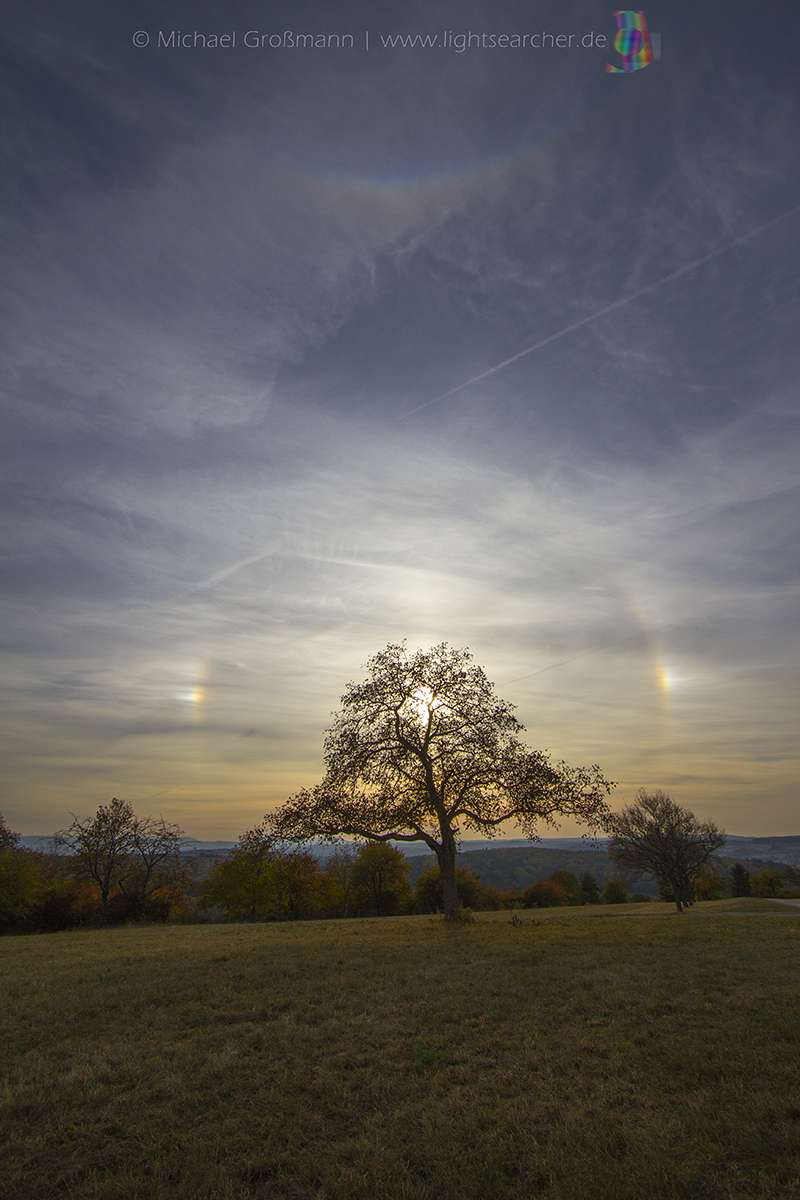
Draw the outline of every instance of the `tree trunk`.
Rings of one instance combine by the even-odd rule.
[[[447,839],[437,852],[440,869],[440,877],[442,892],[444,917],[446,921],[461,921],[461,912],[456,881],[456,848],[454,839]]]

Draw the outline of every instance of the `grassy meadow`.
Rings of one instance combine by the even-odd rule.
[[[431,917],[254,925],[136,927],[5,938],[0,942],[0,1016],[3,1051],[0,1067],[0,1194],[4,1200],[251,1200],[528,1200],[699,1200],[800,1200],[800,909],[784,909],[764,899],[706,903],[679,917],[668,905],[491,913],[455,929]]]

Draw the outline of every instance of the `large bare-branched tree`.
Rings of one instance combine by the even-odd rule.
[[[472,664],[471,653],[441,644],[426,651],[410,652],[404,644],[390,645],[367,662],[367,680],[349,685],[325,742],[326,773],[320,785],[300,792],[264,821],[276,840],[303,842],[314,839],[333,840],[345,835],[375,841],[424,842],[437,856],[440,865],[445,919],[458,921],[460,913],[456,881],[456,857],[459,840],[465,829],[492,838],[503,824],[514,820],[525,836],[536,840],[539,824],[556,825],[559,815],[575,816],[597,830],[608,812],[605,799],[612,786],[596,766],[586,769],[551,763],[546,753],[527,749],[518,738],[524,727],[513,716],[513,706],[497,698],[482,669]]]
[[[650,794],[641,788],[634,804],[608,817],[606,826],[609,836],[608,853],[619,867],[637,872],[646,872],[671,889],[678,911],[693,903],[695,880],[713,853],[725,844],[725,833],[711,823],[700,823],[693,813],[679,806],[660,789]]]

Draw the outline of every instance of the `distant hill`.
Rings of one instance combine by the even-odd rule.
[[[182,850],[187,853],[192,853],[221,850],[226,852],[237,844],[233,841],[203,841],[190,837],[181,837],[181,844]],[[23,847],[36,850],[40,850],[46,853],[52,849],[53,835],[29,835],[21,837],[20,842]]]
[[[199,851],[200,852],[232,849],[237,843],[234,841],[219,840],[215,841],[203,841],[190,837],[184,836],[181,840],[184,851],[191,853]]]
[[[737,858],[746,857],[765,861],[791,863],[800,863],[800,836],[766,837],[747,837],[728,835],[726,845],[719,852],[721,856],[728,858]]]

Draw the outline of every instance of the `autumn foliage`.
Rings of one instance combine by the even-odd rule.
[[[534,882],[523,891],[523,905],[527,908],[537,907],[542,908],[569,905],[569,896],[561,884],[551,879],[545,879]]]

